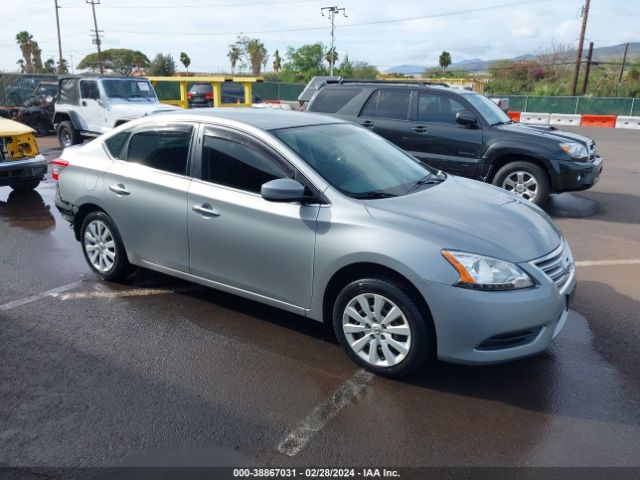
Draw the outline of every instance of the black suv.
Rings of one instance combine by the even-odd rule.
[[[467,90],[418,83],[358,82],[338,81],[321,85],[308,105],[308,111],[329,114],[358,123],[382,136],[429,165],[446,172],[491,183],[506,189],[540,205],[545,203],[550,193],[588,189],[596,183],[603,168],[603,158],[598,155],[595,142],[588,137],[558,130],[554,127],[526,125],[514,122],[493,102],[484,96]]]

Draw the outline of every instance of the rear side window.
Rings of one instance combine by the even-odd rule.
[[[373,93],[363,108],[360,115],[363,116],[373,117],[377,116],[378,102],[380,91],[378,90]]]
[[[229,139],[205,135],[203,147],[202,168],[202,179],[209,182],[227,186],[254,193],[259,193],[263,184],[269,181],[279,178],[288,178],[292,176],[292,171],[284,166],[265,150],[254,145]]]
[[[310,110],[311,111],[323,113],[335,113],[344,106],[362,90],[358,88],[336,88],[334,89],[324,89],[320,90],[312,104]]]
[[[186,125],[169,128],[161,128],[135,133],[129,142],[127,157],[127,161],[142,164],[151,168],[171,173],[182,175],[186,174],[192,127]]]
[[[411,90],[381,90],[379,97],[379,103],[377,113],[377,117],[406,120],[408,118]]]
[[[57,103],[74,104],[79,104],[78,79],[64,79],[60,81],[59,99]]]
[[[125,144],[131,133],[130,129],[118,133],[105,140],[105,145],[111,156],[116,159],[122,159],[122,151]]]

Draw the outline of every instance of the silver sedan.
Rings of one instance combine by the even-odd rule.
[[[89,266],[102,278],[116,281],[140,266],[246,297],[333,325],[340,344],[354,361],[375,373],[390,376],[406,375],[433,358],[472,364],[496,363],[534,354],[547,348],[566,322],[569,299],[576,284],[574,264],[568,244],[550,218],[536,206],[498,188],[432,170],[382,138],[358,126],[317,114],[249,109],[212,109],[152,116],[128,123],[84,146],[66,149],[54,165],[54,177],[59,179],[55,204],[73,226]]]

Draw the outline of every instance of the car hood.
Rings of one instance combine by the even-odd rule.
[[[552,126],[534,125],[529,125],[516,122],[494,126],[500,130],[511,132],[523,135],[527,135],[540,138],[544,138],[560,142],[572,141],[587,144],[592,141],[590,138],[583,135],[578,134],[557,129],[558,128]]]
[[[159,103],[139,102],[131,102],[125,101],[112,104],[112,109],[124,115],[134,117],[140,117],[156,113],[180,110],[177,106]]]
[[[496,187],[476,181],[450,175],[444,182],[413,194],[399,197],[366,201],[366,207],[372,218],[391,224],[396,228],[413,231],[417,235],[429,241],[436,242],[443,248],[454,249],[491,256],[514,262],[528,261],[542,256],[557,248],[561,241],[561,232],[545,212],[536,206]]]

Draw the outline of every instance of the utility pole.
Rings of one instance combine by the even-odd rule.
[[[619,84],[622,80],[623,74],[626,61],[629,43],[626,43],[625,46],[622,63],[621,65],[618,82]]]
[[[583,8],[582,17],[582,23],[579,42],[574,75],[572,89],[572,95],[575,96],[576,95],[577,85],[582,55],[587,23],[589,8],[590,4],[590,0],[585,0],[585,4]]]
[[[58,0],[54,0],[55,8],[56,19],[57,31],[58,44],[59,54],[59,68],[61,68],[63,59],[62,56],[62,51],[61,36],[59,18],[59,13],[58,11],[60,7],[58,5]]]
[[[325,12],[326,10],[331,23],[331,36],[330,59],[330,76],[333,76],[334,71],[335,53],[335,49],[334,45],[335,41],[335,15],[342,12],[344,17],[347,17],[346,10],[345,8],[340,8],[336,6],[330,6],[321,8],[321,15],[325,17]]]
[[[90,30],[95,34],[94,44],[95,43],[97,47],[98,59],[100,71],[100,75],[104,75],[104,68],[102,58],[101,50],[101,46],[100,32],[98,29],[95,8],[95,4],[100,4],[100,0],[85,0],[88,5],[89,3],[92,7],[93,16],[94,24],[94,29]]]
[[[587,90],[589,76],[591,64],[592,64],[592,58],[594,42],[590,42],[585,70],[584,83],[583,81],[582,95],[585,95]]]

